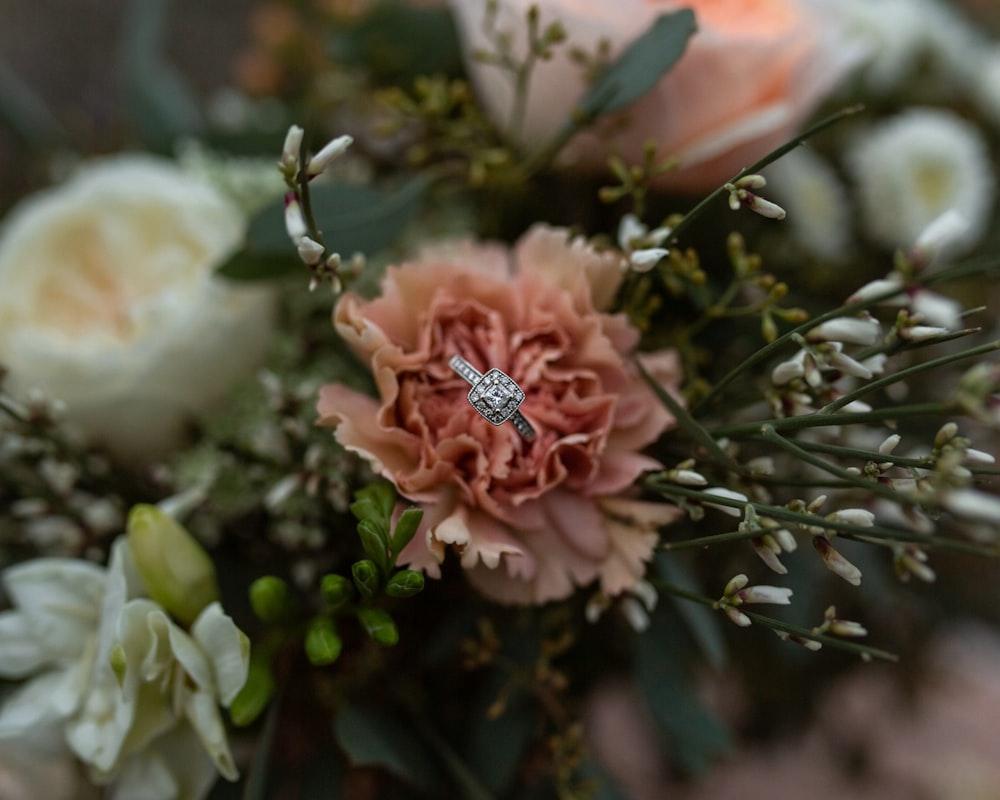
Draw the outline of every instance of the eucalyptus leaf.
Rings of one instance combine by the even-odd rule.
[[[438,781],[434,763],[413,726],[400,723],[398,718],[357,703],[349,703],[338,713],[334,722],[334,733],[337,741],[354,765],[359,766],[382,768],[427,794],[431,793]]]
[[[694,13],[689,9],[681,9],[674,12],[660,15],[649,29],[630,44],[618,58],[600,75],[577,105],[575,113],[580,120],[589,121],[629,105],[654,87],[684,53],[688,40],[696,29]]]
[[[162,152],[168,151],[178,137],[198,132],[202,127],[202,115],[194,95],[181,74],[163,55],[168,5],[167,0],[132,0],[126,10],[121,57],[121,72],[126,78],[126,99],[130,120],[147,148]]]
[[[44,99],[36,92],[12,69],[4,62],[0,60],[0,123],[14,133],[24,144],[36,149],[51,148],[65,144],[68,138],[61,125]]]
[[[659,612],[655,615],[653,627],[638,639],[636,673],[640,688],[652,715],[667,741],[670,756],[681,771],[693,775],[704,774],[717,759],[732,749],[733,741],[728,729],[698,699],[695,674],[684,661],[683,654],[688,641],[678,618]]]
[[[709,664],[716,669],[723,667],[728,661],[727,647],[721,628],[721,615],[705,606],[679,597],[669,596],[678,614]],[[661,553],[656,557],[657,570],[664,582],[693,594],[705,595],[695,577],[679,557],[679,554]]]
[[[421,207],[423,196],[431,181],[427,175],[417,175],[390,192],[359,184],[335,183],[313,186],[310,191],[314,216],[328,247],[344,256],[360,253],[374,255],[394,241]],[[289,275],[304,269],[288,237],[284,220],[284,198],[278,198],[254,215],[249,224],[243,249],[220,266],[217,272],[230,279],[249,280],[270,279]]]

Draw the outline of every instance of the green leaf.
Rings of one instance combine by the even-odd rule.
[[[268,792],[268,774],[271,761],[271,756],[277,736],[278,722],[281,715],[283,694],[283,690],[271,705],[262,731],[255,748],[255,755],[249,766],[243,793],[244,800],[266,800],[271,796]]]
[[[323,576],[321,580],[321,595],[331,610],[337,610],[350,601],[354,594],[354,588],[351,582],[344,576],[330,573]]]
[[[357,524],[358,534],[365,552],[368,557],[378,568],[380,575],[385,576],[388,571],[388,562],[389,558],[386,533],[370,520],[363,520]]]
[[[658,16],[650,28],[627,47],[609,68],[602,73],[579,102],[575,111],[577,118],[587,121],[627,106],[654,87],[683,54],[689,38],[696,29],[694,14],[689,8]]]
[[[167,1],[163,0],[131,0],[125,15],[123,48],[121,54],[121,73],[126,79],[126,100],[130,118],[143,142],[149,149],[164,152],[169,151],[178,137],[198,132],[202,126],[202,117],[194,95],[179,72],[163,56],[166,29]]]
[[[389,193],[365,185],[334,183],[311,187],[311,193],[314,216],[328,247],[346,257],[358,252],[373,256],[396,239],[420,208],[424,194],[432,179],[426,175],[417,175]],[[242,280],[260,280],[287,276],[304,269],[287,235],[284,220],[284,198],[278,198],[253,216],[249,224],[243,250],[231,257],[216,270],[227,278]]]
[[[22,143],[34,149],[49,149],[64,145],[68,139],[67,135],[46,101],[25,82],[21,78],[18,74],[5,63],[0,60],[0,123],[14,133]]]
[[[732,749],[733,743],[729,731],[698,699],[693,671],[686,665],[682,656],[687,642],[677,617],[669,617],[661,611],[655,615],[653,627],[638,639],[636,667],[637,680],[652,715],[668,742],[670,755],[679,768],[689,774],[696,775],[705,773],[717,759]]]
[[[338,714],[334,722],[334,734],[339,744],[354,765],[364,767],[379,767],[428,794],[432,793],[438,781],[431,757],[426,751],[419,735],[412,725],[400,724],[399,718],[356,703],[348,703]]]
[[[323,617],[315,620],[308,626],[305,642],[305,652],[311,664],[318,666],[325,666],[333,663],[338,659],[342,651],[343,643],[335,628],[333,620],[329,618]]]
[[[411,540],[416,533],[422,519],[423,510],[414,506],[403,511],[397,523],[392,536],[391,551],[394,559]]]
[[[383,609],[372,607],[358,609],[357,617],[368,635],[379,644],[385,646],[392,646],[398,643],[398,631],[394,622],[389,614]]]
[[[339,61],[351,63],[364,69],[379,82],[406,87],[412,79],[420,75],[447,75],[457,77],[461,75],[463,62],[459,40],[452,15],[446,6],[422,8],[406,3],[383,3],[379,4],[354,27],[335,34],[333,48]]]
[[[352,566],[352,575],[355,584],[359,592],[364,599],[369,601],[375,598],[378,594],[380,584],[379,575],[379,571],[374,562],[368,559],[364,559],[354,563]]]
[[[413,596],[423,590],[425,583],[424,577],[421,573],[410,570],[402,570],[393,575],[387,584],[384,592],[391,597],[401,599]]]
[[[275,690],[274,676],[267,655],[258,655],[258,648],[251,650],[251,657],[246,682],[231,704],[229,711],[233,724],[239,727],[247,726],[254,722],[270,702]]]
[[[678,614],[709,664],[716,669],[723,667],[728,661],[728,653],[720,622],[720,615],[705,606],[680,597],[669,596]],[[692,573],[679,558],[679,554],[661,553],[656,556],[656,565],[660,575],[664,582],[693,594],[700,595],[705,594]]]

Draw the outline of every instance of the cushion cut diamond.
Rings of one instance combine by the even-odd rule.
[[[471,404],[482,416],[494,425],[501,425],[515,414],[525,397],[524,393],[512,379],[500,370],[494,368],[485,373],[476,383],[469,393],[468,397]]]

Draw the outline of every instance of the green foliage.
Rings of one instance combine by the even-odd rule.
[[[462,71],[461,48],[451,13],[446,6],[422,8],[399,2],[381,2],[356,25],[335,32],[332,44],[335,57],[343,63],[366,70],[376,82],[403,86],[418,75],[438,75],[459,76]]]
[[[317,666],[325,666],[333,663],[341,654],[343,643],[331,618],[321,617],[312,621],[307,629],[305,643],[305,652],[310,662]]]
[[[179,137],[196,133],[202,128],[202,116],[192,91],[183,78],[163,54],[166,29],[167,0],[132,0],[127,8],[121,55],[121,74],[126,80],[126,100],[129,117],[143,143],[153,151],[168,152]]]
[[[334,723],[334,732],[337,742],[355,766],[382,768],[425,793],[430,794],[435,786],[436,780],[434,764],[422,741],[417,729],[412,725],[400,724],[397,717],[388,715],[368,706],[357,703],[347,703],[338,713]]]
[[[252,583],[249,588],[249,596],[252,608],[257,617],[265,622],[278,622],[289,617],[296,606],[290,593],[288,585],[285,581],[275,576],[263,576]]]
[[[733,748],[731,734],[718,719],[701,703],[695,690],[695,675],[682,656],[688,642],[678,619],[660,612],[655,615],[652,628],[637,640],[636,675],[648,708],[667,741],[670,756],[682,771],[694,775],[703,773],[720,757]]]
[[[579,120],[592,120],[601,115],[610,113],[629,105],[653,88],[680,58],[686,48],[687,42],[696,29],[694,14],[689,8],[659,16],[650,28],[633,42],[595,82],[577,105],[575,113]]]
[[[247,681],[231,705],[229,711],[233,723],[238,726],[247,726],[255,721],[267,706],[275,692],[275,683],[268,656],[263,649],[255,647],[251,653]]]
[[[391,616],[385,610],[375,607],[364,607],[357,610],[357,617],[368,635],[379,644],[385,646],[391,646],[397,644],[399,637],[397,628]]]
[[[321,578],[321,591],[325,604],[333,611],[339,610],[352,600],[355,594],[354,586],[346,577],[336,574],[327,574]]]
[[[401,570],[391,577],[386,586],[386,594],[391,597],[398,598],[405,598],[410,597],[420,592],[424,588],[425,580],[421,573],[411,570]]]
[[[389,245],[398,237],[420,208],[432,178],[424,174],[413,177],[390,192],[364,185],[348,183],[332,183],[310,188],[313,214],[332,250],[347,255],[355,253],[374,255]],[[284,221],[284,198],[279,198],[256,213],[250,220],[243,249],[224,262],[217,270],[219,274],[231,279],[248,281],[274,279],[302,272],[304,267],[291,251]]]
[[[371,602],[378,596],[379,588],[379,570],[372,560],[365,559],[355,562],[352,566],[352,574],[355,585],[364,601]]]

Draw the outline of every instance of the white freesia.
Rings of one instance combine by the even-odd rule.
[[[2,580],[14,609],[0,614],[0,677],[28,680],[0,707],[0,740],[19,740],[38,727],[59,725],[68,748],[85,764],[94,783],[110,785],[110,797],[179,798],[190,800],[205,797],[219,773],[233,781],[237,776],[218,706],[229,706],[247,678],[248,656],[246,638],[214,602],[204,609],[187,633],[157,604],[141,595],[143,590],[126,541],[123,537],[114,544],[109,568],[71,559],[39,559],[8,568]]]
[[[207,180],[187,173],[168,161],[144,156],[122,156],[96,161],[60,185],[27,199],[7,217],[0,239],[0,362],[10,370],[8,389],[22,395],[36,388],[66,404],[68,417],[96,441],[106,444],[121,458],[148,459],[173,448],[187,418],[223,396],[262,356],[272,328],[270,294],[265,290],[231,284],[213,275],[213,270],[241,244],[246,222],[243,212]]]

